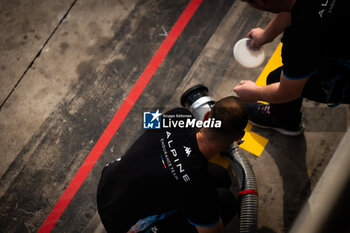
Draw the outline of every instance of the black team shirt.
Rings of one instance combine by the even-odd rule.
[[[182,129],[166,128],[168,129],[147,130],[140,136],[120,160],[109,165],[104,170],[99,184],[98,197],[99,212],[107,230],[112,228],[114,232],[126,232],[139,220],[149,216],[161,214],[169,211],[176,210],[188,220],[192,225],[205,226],[211,226],[217,224],[220,216],[216,188],[210,181],[207,171],[208,161],[199,150],[196,138],[196,129]],[[166,115],[177,114],[191,115],[187,109],[178,108],[167,112]]]
[[[282,50],[283,72],[286,77],[290,79],[302,79],[310,76],[316,72],[327,73],[324,69],[331,69],[330,61],[335,61],[345,67],[349,66],[350,58],[349,40],[347,35],[345,35],[348,30],[350,19],[349,14],[350,0],[297,0],[293,7],[291,14],[291,26],[286,29],[282,39],[283,45]]]

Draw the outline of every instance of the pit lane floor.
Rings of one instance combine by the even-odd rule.
[[[128,95],[191,1],[112,0],[10,1],[1,0],[0,15],[0,145],[1,151],[0,178],[0,232],[37,232],[48,221],[45,221],[63,195],[110,122],[126,100]],[[121,156],[142,131],[142,111],[157,109],[163,111],[179,105],[179,99],[183,91],[195,84],[201,83],[209,87],[211,96],[217,99],[233,94],[232,88],[243,79],[256,80],[279,43],[277,39],[265,47],[267,59],[263,66],[253,69],[244,68],[235,61],[232,55],[232,46],[253,27],[264,27],[274,15],[258,11],[239,1],[222,0],[201,2],[170,49],[132,107],[91,170],[66,200],[67,207],[55,221],[51,221],[52,232],[104,232],[96,211],[96,189],[101,171],[105,164]],[[303,109],[304,134],[297,137],[287,137],[271,131],[252,128],[253,132],[267,138],[268,142],[259,156],[243,151],[251,163],[257,178],[259,197],[259,232],[285,232],[289,228],[317,181],[350,124],[349,106],[343,105],[332,109],[322,104],[305,101]]]

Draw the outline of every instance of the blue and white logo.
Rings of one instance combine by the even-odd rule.
[[[156,112],[144,112],[143,115],[143,128],[146,129],[160,129],[161,127],[161,112],[160,114],[158,109]]]

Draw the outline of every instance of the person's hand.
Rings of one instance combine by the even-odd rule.
[[[246,102],[248,103],[252,102],[256,102],[258,99],[257,94],[256,96],[256,91],[258,87],[253,81],[247,80],[242,80],[239,85],[235,86],[233,90],[235,91],[239,98],[240,98]]]
[[[269,42],[265,36],[264,31],[265,33],[265,30],[261,28],[254,28],[245,36],[251,39],[250,46],[253,48],[259,49],[260,47]]]

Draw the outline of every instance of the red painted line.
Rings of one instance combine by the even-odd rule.
[[[202,2],[202,0],[191,0],[191,1],[181,15],[155,54],[122,104],[93,148],[66,189],[46,219],[41,226],[38,232],[40,233],[44,233],[50,232],[74,196],[101,155],[131,109],[141,94],[148,83],[151,79],[179,36]]]

